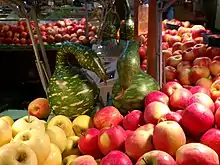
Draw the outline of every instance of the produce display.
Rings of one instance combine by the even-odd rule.
[[[166,26],[167,21],[165,20],[163,23],[163,28],[162,37],[163,41],[162,46],[163,51],[162,52],[165,62],[166,67],[165,68],[166,81],[171,81],[175,80],[179,82],[183,85],[188,86],[201,85],[210,88],[212,84],[218,77],[220,73],[220,48],[214,47],[209,47],[204,43],[202,33],[210,34],[211,32],[200,25],[192,25],[188,22],[181,22],[176,20],[171,23],[181,26],[176,30],[167,29]]]
[[[87,38],[86,35],[86,20],[87,19],[83,18],[80,20],[75,19],[73,20],[69,19],[65,19],[54,22],[50,22],[43,24],[39,24],[39,26],[44,44],[60,44],[60,43],[69,41],[74,43],[78,43],[86,45],[95,43],[97,37],[96,35],[97,27],[92,25],[93,24],[89,23],[89,30]],[[19,21],[15,24],[6,24],[0,23],[0,44],[6,44],[19,46],[23,46],[32,45],[31,38],[30,40],[29,32],[27,27],[27,23],[24,21]],[[32,29],[34,30],[34,37],[37,43],[39,43],[38,36],[36,31],[34,22],[31,22]]]

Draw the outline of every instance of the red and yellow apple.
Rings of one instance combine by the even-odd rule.
[[[211,75],[216,76],[219,74],[220,74],[220,61],[215,60],[211,62],[209,66],[209,69],[211,73]]]
[[[192,47],[197,44],[192,40],[190,40],[186,42],[182,45],[181,50],[184,51],[191,47]]]
[[[182,42],[177,42],[173,44],[172,47],[172,52],[174,52],[178,50],[181,50],[181,48],[183,44]]]
[[[196,55],[198,54],[195,54],[192,47],[189,48],[184,51],[183,50],[182,58],[183,60],[188,61],[192,61],[199,56]]]
[[[199,93],[203,93],[209,96],[211,96],[211,94],[209,88],[207,88],[200,86],[193,86],[190,90],[191,93],[194,94]]]
[[[176,56],[172,56],[167,59],[166,64],[167,65],[171,66],[175,68],[176,68],[178,64],[182,61],[182,55],[174,55]]]
[[[196,57],[202,57],[206,56],[206,45],[202,44],[197,44],[193,47],[193,51]]]
[[[132,162],[126,154],[122,152],[115,150],[117,151],[112,151],[101,160],[100,165],[121,165],[119,164],[124,165],[122,164],[127,165],[132,165]]]
[[[181,84],[184,85],[190,85],[191,84],[190,77],[191,73],[191,69],[187,68],[182,68],[182,70],[180,66],[177,71],[177,77]]]
[[[210,72],[208,67],[204,66],[200,66],[196,65],[197,66],[193,66],[191,69],[190,80],[192,83],[196,83],[200,78],[208,78],[210,76]]]
[[[179,83],[174,81],[170,81],[170,82],[165,83],[162,88],[162,92],[165,93],[169,98],[173,93],[174,91],[178,89],[183,88]]]
[[[219,96],[220,98],[220,80],[217,80],[214,82],[213,83],[211,86],[210,90],[211,94],[211,99],[212,97],[213,101],[216,101]]]
[[[193,66],[197,66],[196,65],[200,66],[204,66],[209,67],[209,66],[212,61],[209,57],[200,57],[196,58],[193,62]]]

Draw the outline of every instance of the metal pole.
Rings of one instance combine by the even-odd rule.
[[[88,23],[89,16],[88,15],[88,4],[87,0],[85,0],[85,4],[86,14],[86,37],[88,37],[89,30]]]

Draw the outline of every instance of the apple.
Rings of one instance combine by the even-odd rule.
[[[50,139],[50,142],[56,145],[59,149],[61,153],[64,151],[67,143],[67,138],[64,131],[59,127],[57,126],[50,126],[50,127],[46,129],[46,132]]]
[[[193,61],[196,57],[197,59],[197,54],[195,54],[192,47],[190,48],[189,48],[184,51],[183,50],[182,59],[188,61]]]
[[[174,52],[178,50],[181,50],[181,48],[183,44],[182,42],[177,42],[173,44],[172,47],[172,52]]]
[[[185,68],[190,69],[191,69],[192,65],[191,65],[190,61],[181,61],[177,66],[177,70],[180,72],[184,70]]]
[[[10,26],[6,24],[2,27],[2,31],[5,32],[9,31],[10,30]]]
[[[193,66],[191,69],[190,80],[192,83],[196,83],[200,78],[208,78],[210,76],[210,72],[208,67],[204,66],[200,66],[196,65],[197,66]]]
[[[200,139],[200,143],[201,143],[211,148],[212,149],[220,156],[220,130],[216,128],[212,128],[209,130],[204,134],[203,135]]]
[[[202,57],[206,56],[206,45],[202,44],[196,44],[193,48],[193,53],[194,53],[196,57]]]
[[[211,75],[216,76],[220,73],[220,61],[215,60],[211,62],[209,66],[209,69],[211,73]]]
[[[203,37],[197,37],[193,40],[197,43],[195,44],[203,44],[204,42],[204,41]]]
[[[197,66],[196,65],[200,66],[204,66],[209,67],[209,66],[212,61],[209,57],[200,57],[196,58],[193,62],[193,66]]]
[[[102,156],[102,154],[99,148],[98,143],[98,136],[100,132],[98,129],[94,128],[89,128],[91,129],[88,129],[84,136],[81,137],[78,142],[78,147],[81,153],[85,155],[90,155],[97,159],[97,158],[101,158]]]
[[[28,37],[28,33],[26,32],[22,32],[21,34],[21,38],[27,38]]]
[[[216,56],[212,59],[215,60],[220,61],[220,56]]]
[[[209,88],[207,88],[200,86],[193,86],[190,90],[191,93],[194,94],[199,93],[203,93],[209,96],[211,96],[211,94]]]
[[[58,116],[53,117],[48,123],[47,127],[50,128],[52,126],[57,126],[61,128],[65,133],[66,137],[73,136],[74,134],[72,127],[72,123],[70,119],[65,116],[61,115],[56,115]]]
[[[214,81],[210,89],[211,95],[211,97],[215,102],[219,96],[220,98],[220,90],[219,92],[220,86],[220,80],[216,80],[215,83]]]
[[[76,32],[76,33],[78,37],[81,36],[85,36],[85,31],[82,29],[78,29]]]
[[[192,38],[192,34],[188,32],[189,33],[186,33],[182,34],[181,38],[182,36],[182,43],[189,42],[187,41],[192,41],[193,39]]]
[[[122,152],[115,150],[117,151],[112,151],[108,154],[101,160],[100,165],[132,165],[132,162],[127,155]]]
[[[95,115],[93,119],[93,122],[96,128],[98,128],[100,130],[106,127],[116,126],[117,125],[123,121],[123,117],[120,113],[115,107],[111,106],[106,106],[108,107],[105,107],[98,111]]]
[[[130,136],[129,135],[125,141],[125,151],[129,157],[130,157],[134,160],[138,160],[139,157],[143,155],[143,154],[152,150],[153,150],[154,146],[153,148],[152,138],[153,134],[153,129],[151,129],[147,131],[142,130],[134,131]]]
[[[155,164],[162,165],[176,165],[176,163],[172,156],[171,157],[168,153],[161,151],[157,150],[153,150],[153,151],[148,152],[141,156],[138,160],[135,165],[145,165],[150,163],[151,162],[155,162]]]
[[[62,163],[62,157],[61,153],[59,149],[55,144],[51,143],[50,146],[50,152],[47,158],[43,164],[41,165],[61,165]]]
[[[55,37],[55,41],[58,42],[62,42],[62,35],[60,34],[56,34]]]
[[[17,164],[24,165],[38,165],[37,158],[35,152],[28,146],[22,143],[18,142],[11,142],[1,147],[0,152],[0,164],[3,165],[19,165]]]
[[[113,126],[113,127],[106,129],[101,130],[101,131],[98,137],[98,145],[101,151],[104,155],[107,155],[110,151],[117,150],[123,150],[124,146],[125,139],[127,138],[125,130],[120,126]]]
[[[93,157],[89,155],[82,155],[84,156],[80,156],[73,160],[70,165],[97,165],[97,163]]]
[[[177,35],[173,36],[171,35],[168,39],[168,43],[170,47],[172,47],[174,43],[179,42],[181,42],[181,37]]]
[[[219,107],[216,111],[215,116],[215,122],[217,127],[220,128],[220,109]]]
[[[148,124],[146,124],[137,128],[136,131],[141,130],[147,131],[154,128],[156,126],[150,123]]]
[[[172,51],[171,51],[167,49],[168,50],[162,50],[162,55],[165,60],[166,62],[168,58],[172,56]],[[145,57],[146,58],[147,57],[146,54],[146,52],[144,58]],[[140,56],[140,51],[139,54]],[[145,50],[146,51],[146,47]],[[143,57],[142,59],[144,59]],[[139,49],[140,49],[140,48],[139,47]],[[142,57],[142,56],[141,55],[141,57]]]
[[[167,59],[166,64],[166,65],[173,66],[175,68],[176,68],[178,64],[182,61],[182,55],[174,55],[176,56],[172,56]]]
[[[177,51],[173,52],[172,56],[177,55],[182,55],[183,54],[182,50],[175,50]]]
[[[14,34],[14,38],[19,38],[20,37],[20,33],[15,32]]]
[[[12,138],[12,129],[11,127],[4,119],[0,118],[0,135],[1,133],[0,140],[0,147],[1,147],[6,144],[10,142]]]
[[[178,28],[178,35],[181,36],[185,33],[191,33],[191,28],[183,27],[182,26]]]
[[[217,110],[220,106],[220,97],[218,97],[215,101],[214,105],[215,103],[215,110]]]
[[[21,44],[23,45],[27,43],[27,42],[26,38],[21,38],[20,41]]]
[[[162,88],[162,92],[165,93],[169,98],[173,93],[174,91],[180,88],[183,88],[180,84],[174,81],[170,81],[170,82],[165,83]]]
[[[163,121],[165,122],[161,122],[155,126],[153,134],[153,144],[155,149],[163,151],[171,155],[171,156],[175,156],[177,150],[186,143],[186,137],[184,132],[180,125],[177,122],[173,121]]]
[[[220,56],[220,48],[212,47],[208,47],[206,51],[206,55],[212,59],[217,56]]]
[[[139,46],[139,55],[141,59],[146,59],[147,55],[146,57],[146,47],[145,46],[141,46],[140,48]]]
[[[20,42],[19,38],[13,38],[13,41],[11,41],[15,44],[19,44]]]
[[[5,120],[11,127],[14,123],[14,119],[13,121],[12,117],[8,116],[3,116],[1,117],[0,118],[1,119]]]
[[[89,40],[88,41],[87,37],[82,35],[83,36],[79,36],[78,40],[83,44],[85,45],[88,44]]]
[[[179,165],[214,165],[214,164],[218,165],[219,163],[219,159],[217,153],[212,149],[207,146],[200,143],[190,143],[185,145],[184,145],[177,150],[176,155],[176,163]]]
[[[191,85],[190,77],[191,71],[191,69],[187,68],[183,68],[182,70],[179,68],[178,67],[177,73],[177,77],[179,81],[182,85]]]
[[[34,100],[28,105],[28,111],[30,115],[38,117],[40,119],[45,119],[49,116],[51,111],[50,108],[49,101],[45,98],[38,98]]]
[[[133,131],[137,129],[139,126],[144,124],[144,117],[142,112],[138,110],[134,110],[132,111],[125,116],[122,123],[123,123],[123,128],[124,126],[125,130],[133,130]]]
[[[149,104],[156,101],[163,103],[167,105],[168,105],[169,101],[169,97],[165,94],[163,92],[157,91],[153,91],[149,93],[148,93],[145,98],[145,107]]]
[[[166,50],[170,47],[169,46],[168,42],[162,42],[162,50]]]
[[[190,40],[186,42],[182,45],[181,50],[184,51],[191,47],[195,47],[193,46],[197,44],[192,40]]]
[[[25,27],[23,25],[19,25],[17,28],[17,30],[20,34],[21,33],[25,31]]]
[[[210,109],[214,114],[215,112],[215,105],[211,98],[207,95],[203,93],[197,93],[193,94],[189,99],[188,102],[188,106],[194,103],[198,103],[203,105]]]
[[[43,164],[49,155],[50,151],[50,139],[48,135],[44,132],[34,129],[28,129],[23,131],[22,131],[17,134],[14,138],[13,141],[16,142],[20,142],[25,144],[29,146],[35,153],[37,157],[38,163],[38,165],[39,165]]]
[[[12,129],[13,137],[17,135],[20,132],[27,129],[32,129],[30,128],[34,129],[41,130],[39,131],[45,132],[45,125],[37,118],[33,116],[25,116],[21,118],[17,120],[16,120],[12,126]]]
[[[80,152],[78,146],[78,142],[80,138],[77,136],[71,136],[67,138],[67,141],[65,149],[62,153],[62,157],[64,158],[69,156],[72,155],[80,155]]]
[[[166,66],[164,69],[165,77],[166,77],[166,81],[172,81],[176,79],[176,69],[174,67],[170,66]]]
[[[66,18],[65,20],[64,18],[65,25],[67,26],[71,26],[72,25],[72,21],[71,20]]]
[[[174,112],[170,112],[168,113],[161,118],[160,117],[159,122],[168,121],[174,121],[180,124],[181,124],[181,121],[182,117],[180,113]]]
[[[144,119],[147,125],[149,123],[153,124],[157,124],[158,121],[161,117],[170,112],[170,111],[169,107],[165,104],[157,101],[153,101],[155,102],[152,102],[145,107],[144,114]]]
[[[202,33],[205,33],[206,31],[206,29],[201,25],[195,25],[191,28],[192,30],[192,35],[193,39],[194,39],[198,37],[202,37]]]
[[[60,20],[56,22],[56,26],[61,27],[66,27],[66,25],[64,21]]]
[[[194,137],[198,137],[200,136],[208,130],[214,125],[214,116],[212,111],[207,107],[202,104],[196,103],[192,103],[194,104],[189,105],[184,111],[182,115],[182,124],[186,132],[194,136]]]
[[[7,37],[12,38],[13,35],[12,31],[7,31],[6,34]]]
[[[198,80],[197,81],[195,85],[197,86],[201,86],[209,89],[210,87],[211,89],[212,84],[212,80],[211,80],[207,78],[201,78]]]
[[[170,97],[170,105],[174,108],[183,109],[187,107],[187,103],[189,99],[192,94],[190,91],[184,88],[178,88],[180,89],[176,89]]]
[[[69,156],[68,156],[64,158],[62,163],[64,163],[61,165],[71,165],[72,162],[78,157],[80,156],[78,155],[71,155]]]

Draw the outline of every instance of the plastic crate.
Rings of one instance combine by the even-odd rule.
[[[178,25],[167,23],[166,24],[166,29],[174,30],[178,30],[180,26]]]
[[[203,33],[202,35],[204,39],[204,42],[207,44],[209,45],[207,46],[216,47],[220,48],[220,38],[220,34],[209,34]],[[215,38],[214,36],[218,36],[219,38]]]

